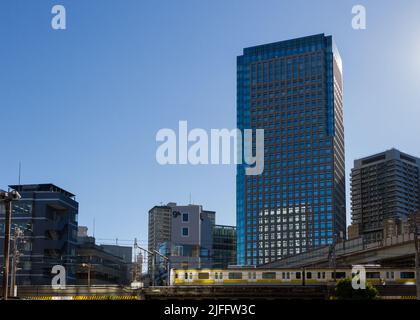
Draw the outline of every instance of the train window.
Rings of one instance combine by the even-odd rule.
[[[263,272],[262,275],[262,279],[276,279],[276,273],[274,272]]]
[[[202,280],[206,280],[209,279],[209,273],[207,272],[199,272],[198,275],[198,279]]]
[[[394,273],[392,270],[391,272],[387,271],[386,274],[386,278],[389,279],[394,279]]]
[[[318,272],[317,274],[317,278],[320,279],[321,277],[321,272]]]
[[[184,279],[188,279],[188,273],[184,273]]]
[[[242,272],[229,272],[228,277],[229,279],[233,280],[242,279]]]
[[[333,272],[332,274],[332,278],[339,279],[345,278],[346,277],[346,273],[344,272]]]
[[[218,278],[218,273],[216,271],[215,276],[216,281]]]
[[[326,273],[324,272],[322,272],[322,279],[325,279]]]
[[[223,279],[223,273],[221,271],[220,274],[219,278],[222,279]]]
[[[287,279],[290,279],[290,272],[287,272],[286,275]]]
[[[415,277],[415,276],[414,272],[401,272],[400,274],[400,278],[403,279],[414,279]]]
[[[369,279],[379,279],[380,277],[380,272],[366,272],[366,278]]]
[[[192,280],[193,276],[192,277],[192,273],[189,273],[189,279]]]
[[[306,275],[307,279],[312,279],[312,272],[307,272]]]
[[[282,279],[285,279],[285,272],[282,272]]]
[[[296,272],[296,279],[301,279],[301,272]]]
[[[175,273],[175,279],[178,279],[178,273]]]

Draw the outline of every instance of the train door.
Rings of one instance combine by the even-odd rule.
[[[193,280],[193,274],[190,270],[189,272],[184,272],[184,280],[185,284],[192,284]]]
[[[385,280],[387,281],[391,281],[391,282],[395,281],[395,276],[394,271],[386,271],[385,274]]]

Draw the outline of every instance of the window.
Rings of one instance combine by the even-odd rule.
[[[346,273],[344,272],[332,272],[332,278],[339,279],[345,278],[346,277]]]
[[[262,275],[262,279],[276,279],[276,273],[274,272],[263,272]]]
[[[206,280],[209,279],[209,273],[207,272],[199,272],[198,275],[198,279],[202,280]]]
[[[189,220],[189,214],[187,213],[183,213],[182,216],[182,222],[188,222]]]
[[[229,279],[233,280],[237,280],[242,279],[242,273],[240,272],[229,272],[228,277]]]
[[[182,227],[182,236],[188,237],[189,235],[189,231],[188,227],[184,227],[183,229]]]
[[[307,272],[306,275],[307,279],[312,279],[312,272]]]
[[[415,277],[414,272],[401,272],[400,274],[400,278],[403,279],[414,279]]]
[[[380,272],[366,272],[366,278],[369,279],[379,279],[380,277]]]
[[[301,272],[296,272],[296,279],[301,279]]]

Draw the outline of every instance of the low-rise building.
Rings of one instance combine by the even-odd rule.
[[[95,238],[87,235],[87,229],[82,227],[79,230],[78,242],[76,251],[77,257],[76,280],[76,284],[81,285],[127,285],[131,283],[132,277],[131,273],[132,261],[132,248],[127,246],[107,245],[96,245]]]

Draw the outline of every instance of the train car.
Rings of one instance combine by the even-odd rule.
[[[172,286],[183,286],[246,285],[324,285],[333,281],[353,277],[352,268],[339,268],[335,269],[321,268],[289,269],[270,269],[248,268],[234,268],[232,269],[172,269],[170,275],[170,282]],[[415,274],[414,269],[407,268],[405,269],[385,268],[365,266],[366,272],[366,281],[375,285],[415,284]]]

